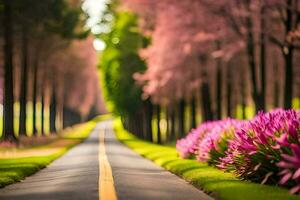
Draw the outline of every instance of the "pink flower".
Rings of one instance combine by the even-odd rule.
[[[289,146],[288,138],[288,134],[286,133],[282,134],[279,138],[276,138],[276,140],[278,144],[278,145],[285,146]]]
[[[293,110],[286,110],[279,109],[266,113],[261,112],[251,120],[247,121],[241,121],[230,119],[208,122],[201,124],[198,128],[194,130],[185,138],[178,141],[177,148],[181,155],[194,155],[200,161],[208,162],[222,169],[233,171],[239,177],[245,179],[268,184],[280,184],[291,188],[290,193],[296,193],[300,191],[300,112]]]

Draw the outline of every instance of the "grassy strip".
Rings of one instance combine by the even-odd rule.
[[[98,122],[106,119],[110,116],[105,115],[96,118],[93,120],[83,124],[78,125],[68,129],[62,133],[59,137],[50,143],[42,146],[27,147],[23,149],[6,149],[6,153],[10,153],[11,157],[4,156],[0,154],[0,188],[12,183],[19,181],[45,167],[54,160],[63,155],[67,151],[74,146],[78,144],[88,137],[88,136]],[[39,156],[31,156],[32,153],[38,155],[42,152],[45,152]]]
[[[179,158],[175,148],[155,144],[144,141],[137,138],[123,129],[120,120],[115,120],[114,125],[116,135],[119,140],[144,157],[149,159],[168,170],[190,182],[195,186],[203,190],[208,193],[216,199],[229,200],[293,200],[300,199],[300,195],[290,195],[287,189],[274,186],[270,186],[257,184],[239,180],[229,173],[225,173],[222,171],[215,168],[211,167],[204,163],[201,163],[195,160],[183,159]]]

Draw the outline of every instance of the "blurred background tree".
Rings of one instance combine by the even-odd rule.
[[[112,111],[117,115],[121,115],[125,126],[137,134],[142,135],[145,122],[143,122],[143,112],[146,112],[145,108],[149,102],[141,99],[141,87],[136,84],[133,78],[133,74],[137,72],[143,72],[146,68],[145,63],[138,54],[138,50],[144,47],[146,43],[146,38],[143,37],[138,28],[137,17],[135,14],[128,12],[118,12],[115,8],[115,4],[110,4],[110,12],[105,13],[115,16],[109,21],[102,21],[102,23],[109,25],[110,29],[108,33],[100,35],[100,38],[104,40],[107,45],[101,55],[100,66],[102,74],[104,92],[106,100],[110,103]],[[149,119],[148,124],[152,122]]]
[[[19,136],[25,136],[45,134],[49,131],[52,133],[59,131],[64,127],[78,123],[96,115],[100,112],[104,112],[104,108],[101,104],[101,96],[99,96],[99,80],[96,71],[96,52],[93,47],[92,39],[88,37],[90,30],[86,25],[88,15],[81,8],[82,2],[78,0],[47,0],[43,1],[33,0],[0,0],[0,18],[3,25],[0,29],[0,40],[3,47],[0,51],[0,58],[5,61],[1,67],[3,70],[2,78],[5,79],[1,83],[4,89],[3,100],[4,121],[2,139],[6,141],[16,142]],[[78,117],[74,120],[73,115],[68,114],[64,115],[62,111],[78,113]],[[69,96],[76,100],[72,102],[69,101]],[[70,77],[75,77],[78,79],[66,80]],[[82,101],[82,96],[87,96],[86,100]],[[84,91],[84,93],[74,92],[79,90]],[[82,51],[78,49],[82,47]],[[81,82],[84,84],[77,84]]]

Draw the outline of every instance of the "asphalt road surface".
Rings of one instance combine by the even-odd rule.
[[[105,150],[108,162],[112,170],[112,175],[117,199],[122,200],[191,200],[195,199],[204,200],[212,200],[212,198],[183,180],[135,153],[127,147],[116,140],[114,135],[111,121],[100,122],[88,138],[82,143],[73,148],[63,156],[52,163],[46,168],[18,183],[10,185],[0,190],[0,200],[82,200],[94,200],[99,199],[99,195],[101,184],[99,187],[99,175],[103,176],[101,172],[99,174],[99,132],[104,131]],[[101,199],[105,200],[111,199]]]

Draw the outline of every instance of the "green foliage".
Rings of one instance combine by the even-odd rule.
[[[58,29],[57,30],[61,32],[61,36],[64,38],[70,38],[83,39],[87,37],[89,33],[90,30],[89,30],[85,28],[84,29],[87,18],[87,17],[80,8],[67,8],[63,14],[63,16],[61,22],[62,22],[60,26],[56,28]]]
[[[34,35],[36,37],[37,34],[46,33],[50,34],[50,33],[58,35],[65,39],[72,39],[76,38],[80,39],[84,38],[88,35],[89,31],[84,25],[85,25],[87,18],[86,14],[85,14],[78,4],[76,7],[69,2],[65,0],[45,0],[41,1],[31,0],[11,0],[13,8],[14,24],[18,30],[19,29],[26,30],[30,35]]]
[[[227,173],[207,165],[206,163],[202,163],[195,160],[183,159],[179,158],[178,154],[175,148],[155,144],[141,140],[124,130],[120,121],[121,120],[114,120],[114,130],[115,128],[117,138],[136,152],[177,175],[192,183],[192,184],[210,194],[216,199],[229,200],[283,200],[300,200],[300,195],[291,195],[286,189],[274,186],[263,185],[240,180],[235,178],[233,174]]]
[[[23,179],[27,176],[34,174],[34,173],[47,165],[53,160],[58,157],[66,151],[61,151],[61,152],[45,157],[31,157],[12,159],[0,159],[0,188],[12,183],[19,181]]]
[[[126,116],[135,113],[140,107],[142,102],[141,97],[141,88],[135,82],[132,75],[137,72],[141,72],[146,69],[144,61],[138,56],[138,50],[146,44],[145,39],[138,30],[137,20],[137,16],[128,12],[119,12],[114,15],[115,17],[113,21],[109,22],[111,28],[110,32],[101,36],[101,38],[106,42],[106,47],[102,54],[100,66],[102,74],[102,83],[106,100],[111,103],[113,112],[118,115]]]

